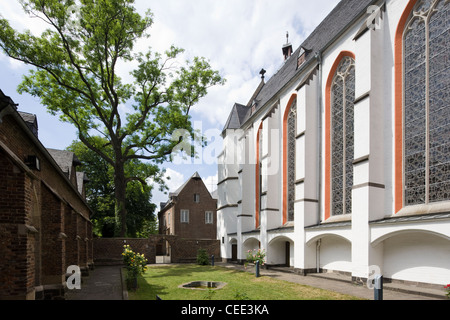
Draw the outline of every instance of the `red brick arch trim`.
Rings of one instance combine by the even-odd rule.
[[[282,221],[283,225],[287,223],[288,209],[288,194],[287,179],[288,181],[287,174],[288,174],[287,170],[288,164],[287,166],[288,133],[288,129],[287,124],[289,113],[294,101],[297,97],[297,94],[292,94],[287,104],[283,119],[283,177],[283,202],[282,217]]]
[[[259,227],[260,223],[260,158],[261,156],[259,152],[260,148],[260,137],[261,131],[263,128],[263,124],[262,121],[258,129],[256,139],[256,156],[255,177],[255,229]]]
[[[395,147],[394,151],[395,155],[395,201],[395,213],[398,213],[403,207],[403,33],[410,14],[418,0],[410,0],[403,12],[398,24],[395,36],[395,67],[395,121]]]

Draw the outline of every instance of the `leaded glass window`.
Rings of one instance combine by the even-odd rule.
[[[354,112],[355,90],[355,74],[354,59],[346,55],[342,60],[337,69],[331,88],[331,126],[332,138],[331,179],[331,205],[332,215],[350,214],[351,212],[353,177],[354,139]]]
[[[403,38],[404,63],[404,181],[405,205],[422,204],[450,199],[450,51],[450,12],[448,0],[420,0],[416,4],[406,25]]]
[[[287,221],[294,221],[294,214],[295,192],[295,182],[296,176],[295,171],[296,161],[295,163],[296,155],[296,122],[297,114],[296,101],[294,101],[290,109],[287,120],[287,130],[288,134],[287,139],[287,164],[288,202],[288,208]]]
[[[262,185],[262,180],[263,176],[262,171],[262,165],[263,145],[263,132],[262,125],[258,132],[258,156],[259,160],[257,165],[258,167],[258,182],[259,182],[257,187],[259,196],[257,200],[258,202],[258,214],[259,216],[257,220],[257,227],[259,227],[261,222],[260,216],[261,218],[262,194],[263,190]]]

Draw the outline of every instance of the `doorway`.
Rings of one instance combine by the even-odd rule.
[[[290,267],[290,242],[286,241],[285,244],[285,265],[288,267]]]
[[[231,248],[232,250],[231,261],[237,261],[237,244],[232,244]]]

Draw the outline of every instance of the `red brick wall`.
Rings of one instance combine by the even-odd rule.
[[[61,172],[46,156],[46,152],[41,151],[39,142],[34,142],[10,114],[3,117],[0,126],[0,299],[34,299],[38,294],[36,288],[44,287],[44,292],[39,296],[49,296],[45,293],[46,285],[64,287],[65,273],[68,265],[74,264],[84,268],[93,262],[92,241],[92,226],[89,220],[90,211],[86,203]],[[24,161],[30,154],[39,157],[41,165],[41,171],[29,169]]]
[[[63,236],[64,226],[64,220],[63,205],[59,199],[50,191],[45,186],[42,190],[42,200],[45,204],[42,209],[42,263],[43,285],[50,284],[61,283],[63,275],[65,274],[65,237]]]
[[[86,204],[78,194],[77,188],[73,187],[58,173],[50,162],[46,161],[46,158],[15,121],[11,116],[5,116],[0,125],[0,141],[6,144],[9,149],[16,155],[19,160],[24,161],[28,155],[35,155],[41,160],[41,171],[33,171],[39,180],[45,181],[46,184],[51,187],[52,190],[56,192],[78,212],[80,212],[88,221],[90,212]]]
[[[31,180],[12,163],[0,149],[0,258],[0,297],[11,296],[18,296],[25,297],[34,289],[34,238],[33,234],[28,233],[24,226],[30,223],[31,199],[29,195],[31,192]]]
[[[94,251],[94,261],[96,265],[111,264],[121,264],[123,248],[124,244],[129,244],[133,251],[144,254],[150,264],[156,263],[156,246],[163,242],[168,241],[171,248],[171,263],[195,263],[198,249],[202,248],[207,250],[209,256],[214,255],[217,262],[220,256],[220,245],[219,240],[208,240],[186,239],[176,236],[158,235],[154,235],[146,239],[103,238],[94,239],[93,243]]]

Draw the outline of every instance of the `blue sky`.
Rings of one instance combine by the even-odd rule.
[[[263,68],[267,70],[266,81],[281,67],[283,60],[281,48],[286,41],[286,32],[289,32],[289,40],[296,49],[339,1],[335,0],[318,0],[314,1],[300,0],[230,0],[224,1],[202,0],[191,1],[185,0],[136,0],[136,8],[142,12],[150,8],[154,15],[154,25],[149,29],[150,38],[136,44],[135,50],[145,52],[150,45],[154,51],[162,53],[173,44],[186,50],[183,59],[198,56],[206,57],[214,69],[218,70],[227,80],[226,85],[212,88],[204,99],[191,110],[192,119],[203,132],[217,136],[223,128],[234,102],[247,103],[260,81],[259,71]],[[65,149],[76,137],[76,130],[69,124],[60,122],[57,117],[50,115],[37,99],[25,94],[17,94],[17,87],[30,68],[13,60],[0,53],[0,89],[17,103],[20,111],[36,114],[38,118],[40,140],[47,148]],[[207,160],[200,163],[180,164],[167,163],[163,165],[171,179],[167,183],[171,191],[175,190],[197,170],[209,188],[214,189],[217,182],[217,164]],[[20,30],[31,29],[33,33],[38,34],[46,28],[37,18],[31,19],[23,11],[18,0],[1,0],[0,5],[0,14],[9,20],[14,27]],[[133,63],[119,65],[119,73],[126,82],[129,71],[133,69]],[[154,192],[153,202],[157,204],[167,198],[159,192]]]

